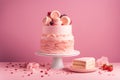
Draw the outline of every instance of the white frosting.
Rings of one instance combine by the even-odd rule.
[[[42,29],[43,32],[41,33],[46,34],[72,34],[72,25],[61,25],[63,26],[59,25],[56,25],[52,26],[43,26],[43,31]]]

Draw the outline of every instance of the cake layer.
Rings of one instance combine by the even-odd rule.
[[[55,25],[53,26],[43,26],[42,34],[59,34],[57,35],[61,34],[65,34],[64,35],[68,34],[72,34],[72,25]]]
[[[95,68],[95,58],[91,57],[85,57],[81,58],[78,58],[73,60],[72,66],[73,68],[82,69],[91,69]]]
[[[63,41],[59,40],[51,40],[47,39],[49,40],[43,39],[41,39],[41,51],[47,53],[63,53],[71,51],[75,50],[74,49],[74,40],[61,40]]]

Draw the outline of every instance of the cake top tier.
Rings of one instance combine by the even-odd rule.
[[[42,21],[45,26],[50,26],[63,25],[71,25],[72,21],[70,19],[66,14],[61,14],[58,10],[54,10],[52,11],[47,13],[47,16],[45,18],[44,17]]]

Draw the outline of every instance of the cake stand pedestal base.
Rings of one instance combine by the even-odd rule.
[[[69,57],[76,56],[80,54],[80,51],[75,50],[70,52],[64,53],[60,53],[62,54],[58,53],[57,54],[55,53],[44,53],[39,51],[34,54],[36,54],[40,56],[48,56],[51,57],[49,56],[53,57],[53,59],[51,67],[55,69],[60,69],[64,68],[63,61],[62,57]]]
[[[57,69],[64,68],[63,61],[61,57],[53,57],[52,67],[51,65],[51,67],[55,69]]]

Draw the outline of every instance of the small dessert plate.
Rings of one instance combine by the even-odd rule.
[[[78,69],[72,68],[71,66],[67,68],[70,69],[68,70],[75,72],[79,72],[84,73],[93,72],[97,70],[97,68],[89,69]]]

